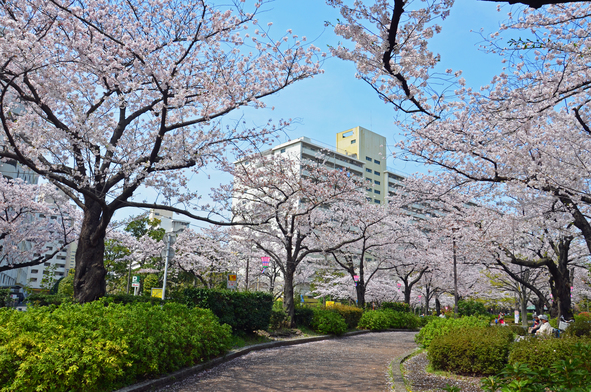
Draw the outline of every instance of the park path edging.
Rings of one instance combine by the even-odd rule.
[[[416,352],[417,352],[418,348],[415,348],[405,353],[400,356],[395,358],[391,363],[391,378],[390,382],[392,391],[395,392],[406,392],[407,389],[402,370],[402,363]]]
[[[114,392],[141,392],[154,390],[155,388],[167,385],[171,383],[179,381],[190,376],[247,354],[251,352],[273,348],[314,342],[336,338],[334,335],[323,335],[307,338],[301,338],[263,343],[249,346],[236,350],[232,350],[223,356],[211,360],[204,363],[183,369],[157,379],[151,379],[129,386],[120,389]],[[345,333],[341,337],[353,336],[373,332],[369,330],[362,330]],[[392,331],[410,331],[408,330],[389,330]]]

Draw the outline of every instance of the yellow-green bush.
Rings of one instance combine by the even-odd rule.
[[[335,312],[341,315],[344,319],[349,329],[357,328],[358,323],[361,318],[363,314],[363,310],[357,307],[339,304],[333,305],[324,309]]]
[[[424,348],[428,348],[433,338],[444,335],[455,329],[478,326],[482,326],[482,327],[490,325],[490,320],[486,318],[474,316],[467,316],[469,317],[451,318],[441,318],[439,317],[431,319],[421,330],[415,337],[415,341]]]
[[[312,322],[312,328],[317,332],[324,334],[328,334],[341,335],[347,331],[347,325],[345,321],[341,315],[335,312],[324,309],[314,309],[314,314]]]
[[[428,351],[428,359],[435,370],[449,371],[457,374],[482,375],[490,375],[498,373],[505,366],[510,346],[513,340],[513,334],[508,328],[486,326],[488,327],[470,327],[452,330],[444,335],[438,336],[431,341]]]
[[[416,329],[420,324],[420,318],[412,313],[404,312],[400,312],[389,310],[371,310],[364,313],[357,326],[362,329],[378,330],[391,329]]]
[[[201,362],[223,353],[229,346],[231,331],[228,325],[220,325],[217,319],[209,310],[191,309],[179,304],[167,304],[162,307],[143,303],[125,305],[96,301],[83,305],[65,303],[57,307],[53,306],[29,308],[27,312],[19,312],[9,309],[0,309],[0,388],[2,392],[19,391],[107,391],[132,383],[140,379],[159,375]]]

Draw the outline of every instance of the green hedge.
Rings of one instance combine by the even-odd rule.
[[[490,322],[488,318],[473,316],[468,317],[454,318],[443,318],[439,317],[431,319],[420,331],[415,337],[415,341],[423,347],[428,349],[431,342],[435,337],[444,335],[455,329],[480,326],[482,327],[489,326]]]
[[[177,370],[181,368],[199,363],[223,353],[229,347],[231,332],[229,326],[220,324],[211,311],[197,308],[189,309],[183,305],[174,303],[156,307],[146,303],[129,305],[115,304],[101,300],[83,305],[65,303],[59,306],[33,307],[24,312],[0,308],[0,388],[1,392],[16,391],[107,391],[148,378]]]
[[[294,317],[296,325],[305,327],[310,328],[312,327],[313,318],[314,316],[314,312],[312,308],[307,307],[299,305],[295,305],[295,312]]]
[[[269,328],[275,330],[285,327],[287,320],[287,315],[284,309],[272,309],[271,314],[269,325]]]
[[[339,314],[335,312],[329,310],[323,309],[314,309],[314,315],[312,323],[312,328],[317,332],[324,334],[328,334],[341,335],[347,331],[347,325],[343,317]]]
[[[565,336],[575,336],[580,337],[584,336],[591,337],[591,317],[586,313],[581,313],[581,314],[574,316],[574,322],[571,322],[565,332]]]
[[[403,312],[398,312],[390,310],[371,310],[363,313],[363,314],[357,326],[362,329],[378,330],[393,329],[417,329],[421,321],[419,317],[411,313]]]
[[[482,379],[482,389],[489,392],[504,391],[538,392],[551,391],[587,392],[591,383],[591,340],[578,338],[542,339],[533,337],[514,344],[509,357],[509,364],[496,376]]]
[[[334,305],[329,307],[324,308],[324,309],[337,313],[342,316],[349,329],[353,329],[357,327],[358,323],[361,318],[363,314],[363,310],[357,307],[339,304]]]
[[[530,337],[515,343],[509,355],[509,364],[516,364],[514,363],[526,364],[532,369],[537,370],[549,368],[552,364],[558,360],[568,360],[574,348],[578,344],[587,344],[591,343],[590,338],[568,337],[563,337],[559,339],[547,338]],[[586,358],[591,364],[591,353],[587,352],[590,356]]]
[[[444,335],[434,337],[429,346],[427,357],[435,370],[442,370],[465,375],[488,375],[497,374],[506,364],[510,346],[513,340],[513,334],[510,329],[503,327],[470,327],[451,330]]]
[[[409,304],[402,302],[383,302],[381,305],[381,309],[384,310],[390,310],[398,312],[410,312],[410,308]]]
[[[214,290],[199,288],[189,288],[184,291],[184,298],[188,306],[194,306],[209,309],[220,319],[220,323],[224,323],[230,325],[235,332],[239,331],[250,333],[256,330],[265,330],[269,327],[273,302],[273,295],[263,292],[239,292],[227,290]]]

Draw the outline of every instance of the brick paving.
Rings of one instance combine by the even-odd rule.
[[[191,392],[238,391],[243,392],[318,391],[334,392],[353,391],[386,391],[391,390],[388,382],[387,367],[393,359],[415,348],[414,338],[415,332],[385,332],[366,334],[253,352],[157,390],[172,392]]]

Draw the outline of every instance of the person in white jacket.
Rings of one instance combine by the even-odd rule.
[[[548,321],[548,317],[545,315],[540,315],[539,318],[542,324],[540,328],[536,331],[536,336],[552,336],[554,329],[549,323]]]

